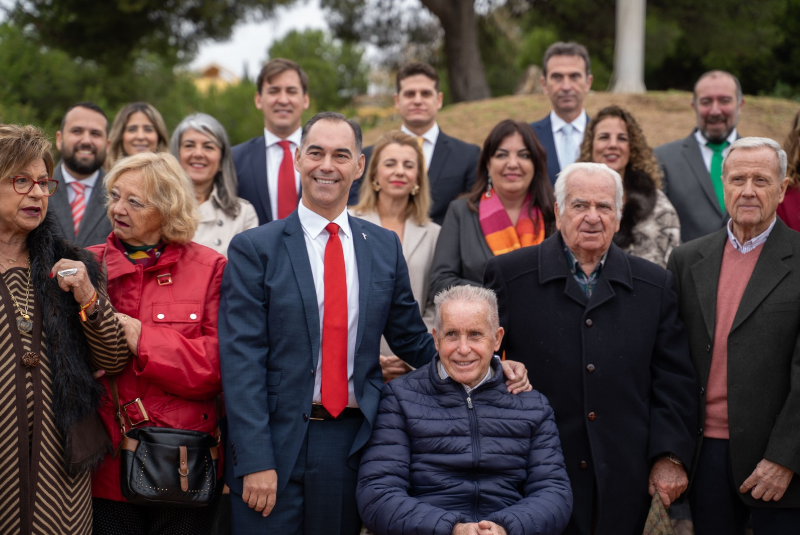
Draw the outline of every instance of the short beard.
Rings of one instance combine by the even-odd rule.
[[[726,141],[734,129],[732,128],[721,135],[713,137],[709,134],[707,130],[701,130],[701,133],[706,140],[710,143],[717,144]]]
[[[94,160],[90,163],[81,163],[75,156],[75,149],[68,155],[62,155],[63,161],[67,168],[77,174],[84,175],[90,175],[102,167],[105,157],[101,158],[96,153]]]

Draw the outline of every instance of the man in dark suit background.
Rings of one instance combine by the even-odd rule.
[[[549,46],[544,55],[542,63],[543,75],[540,80],[544,93],[550,98],[552,109],[549,115],[531,125],[547,154],[547,164],[550,181],[553,185],[561,169],[576,161],[589,118],[583,107],[585,97],[590,90],[593,79],[588,51],[584,46],[573,42],[556,42]]]
[[[61,161],[55,168],[53,178],[59,182],[59,186],[49,201],[49,209],[55,216],[60,230],[64,237],[83,248],[105,242],[112,229],[106,210],[106,193],[103,184],[105,173],[102,168],[108,147],[108,120],[102,109],[92,102],[81,102],[70,107],[64,115],[60,128],[56,133],[56,146],[61,156]]]
[[[231,242],[222,289],[220,313],[220,356],[229,430],[226,452],[226,480],[232,491],[233,533],[330,534],[358,534],[361,528],[355,498],[356,479],[361,450],[371,433],[383,385],[379,356],[382,334],[396,355],[415,367],[426,364],[436,352],[413,296],[400,241],[395,233],[346,214],[346,202],[351,184],[364,170],[360,127],[340,114],[323,111],[307,123],[294,161],[303,181],[302,198],[297,210],[285,219],[237,235]],[[523,369],[503,361],[505,376],[520,379],[508,387],[514,391],[530,388]]]
[[[700,440],[695,456],[690,498],[695,534],[744,533],[750,518],[754,535],[795,535],[800,527],[800,484],[796,476],[800,471],[800,236],[775,216],[788,184],[786,154],[775,141],[764,138],[743,138],[734,142],[723,164],[724,203],[731,218],[725,228],[674,249],[667,267],[674,275],[678,291],[680,314],[688,330],[691,355],[700,380]]]
[[[641,535],[653,494],[658,492],[667,508],[687,488],[688,480],[684,465],[690,464],[696,440],[697,383],[670,273],[650,262],[626,254],[612,242],[621,217],[623,187],[619,174],[600,163],[574,163],[563,170],[555,186],[557,232],[538,245],[494,257],[488,262],[484,277],[485,286],[497,292],[501,325],[505,330],[502,348],[508,357],[522,361],[532,371],[531,384],[548,398],[555,413],[567,471],[573,492],[573,513],[564,535]]]
[[[255,207],[260,224],[283,218],[295,210],[300,193],[300,178],[293,166],[294,153],[300,143],[302,114],[309,107],[308,86],[308,76],[295,61],[276,57],[264,65],[257,79],[257,91],[254,96],[255,107],[264,115],[264,134],[232,147],[232,153],[238,179],[238,196],[247,200]]]
[[[703,74],[694,85],[692,106],[696,115],[697,127],[688,137],[659,146],[654,151],[663,168],[662,188],[679,215],[681,230],[681,239],[684,243],[716,231],[723,227],[728,219],[723,200],[723,188],[721,179],[722,161],[730,149],[730,145],[738,138],[737,126],[744,101],[739,80],[731,73],[715,70]]]
[[[439,89],[439,76],[435,69],[426,63],[417,62],[405,65],[397,72],[396,83],[395,106],[402,119],[402,131],[417,138],[421,144],[431,188],[432,205],[430,215],[434,222],[441,225],[450,202],[464,192],[470,191],[475,181],[480,150],[478,146],[461,141],[444,133],[436,122],[437,113],[442,107],[443,95]],[[360,187],[372,187],[372,184],[364,184],[358,179],[351,189],[348,204],[353,205],[357,203]],[[371,156],[372,146],[364,149],[367,165]]]

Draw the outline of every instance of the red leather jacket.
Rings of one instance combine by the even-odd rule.
[[[156,265],[146,269],[134,265],[115,247],[112,233],[106,243],[88,248],[101,260],[105,251],[108,271],[108,292],[110,300],[118,311],[140,320],[142,324],[137,357],[132,357],[123,371],[116,378],[121,405],[139,398],[149,420],[138,425],[180,428],[214,433],[218,419],[216,397],[222,390],[220,373],[217,322],[221,283],[226,259],[215,251],[195,243],[167,245]],[[108,454],[93,476],[92,489],[94,497],[121,501],[119,460]],[[122,438],[107,379],[102,378],[106,391],[99,411],[115,449]],[[139,405],[135,402],[124,410],[126,431],[143,419]]]

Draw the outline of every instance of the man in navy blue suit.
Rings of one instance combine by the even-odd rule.
[[[423,151],[431,189],[432,204],[429,217],[441,226],[450,203],[461,194],[470,191],[476,179],[480,148],[476,145],[465,142],[445,134],[437,124],[436,117],[443,104],[443,95],[440,90],[439,77],[435,69],[427,63],[415,62],[404,65],[398,72],[396,78],[396,93],[394,97],[395,106],[402,119],[401,131],[417,138]],[[363,184],[363,180],[358,180],[352,185],[348,204],[353,205],[357,203],[360,187],[372,187],[372,184]],[[372,152],[371,146],[364,150],[367,166]]]
[[[364,170],[360,127],[340,114],[324,111],[308,121],[294,160],[302,181],[302,198],[297,210],[286,218],[237,235],[230,244],[228,265],[223,279],[220,312],[220,354],[229,430],[226,452],[226,482],[231,487],[233,531],[236,535],[256,533],[356,535],[361,527],[355,500],[356,479],[361,450],[371,434],[383,385],[379,357],[382,334],[396,355],[415,367],[429,362],[436,351],[422,320],[411,290],[401,244],[396,233],[347,215],[346,202],[351,184]],[[504,361],[503,365],[512,392],[530,388],[523,367]]]
[[[561,169],[576,161],[589,118],[583,107],[584,99],[590,89],[593,80],[588,52],[584,46],[573,42],[556,42],[546,49],[543,59],[543,74],[541,82],[544,93],[551,99],[552,109],[549,115],[531,125],[547,154],[547,164],[550,181],[553,185]]]
[[[276,57],[264,65],[257,79],[257,91],[254,96],[255,107],[264,115],[264,134],[232,147],[232,153],[238,180],[238,195],[251,203],[256,210],[260,225],[285,217],[296,208],[300,190],[300,179],[293,167],[293,155],[300,143],[302,112],[309,108],[308,85],[308,76],[295,61]]]

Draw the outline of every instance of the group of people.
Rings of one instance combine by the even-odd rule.
[[[553,109],[541,122],[500,121],[479,148],[449,136],[435,122],[442,100],[437,72],[424,62],[405,65],[397,74],[395,104],[403,124],[364,149],[359,125],[337,113],[321,112],[302,126],[310,80],[291,59],[271,59],[259,74],[254,102],[264,118],[264,134],[233,147],[220,121],[201,113],[185,117],[170,136],[159,112],[146,102],[129,103],[110,122],[101,108],[87,101],[67,109],[55,140],[62,161],[54,163],[49,142],[36,127],[0,125],[0,371],[1,471],[11,483],[0,496],[0,531],[26,533],[342,533],[478,535],[641,534],[652,503],[672,504],[687,495],[695,533],[795,533],[800,522],[800,437],[800,204],[800,113],[783,148],[765,138],[739,138],[736,128],[744,101],[737,77],[722,71],[706,72],[694,87],[695,131],[688,137],[652,150],[632,113],[612,105],[589,117],[582,104],[592,85],[589,52],[577,43],[555,43],[544,53],[542,83]],[[123,499],[118,451],[125,432],[150,425],[221,435],[224,478],[212,503],[201,509],[140,506]]]

